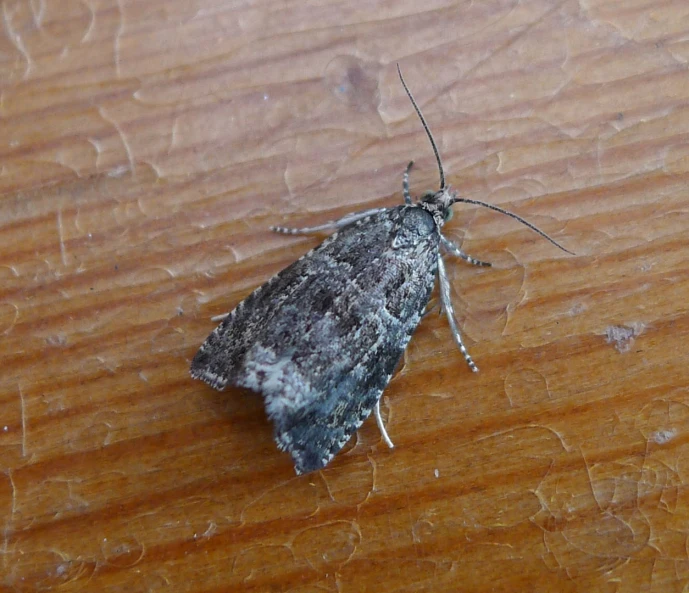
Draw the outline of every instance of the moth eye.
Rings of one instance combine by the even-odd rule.
[[[452,219],[453,213],[452,207],[448,207],[444,212],[443,217],[444,217],[444,221],[447,222]]]

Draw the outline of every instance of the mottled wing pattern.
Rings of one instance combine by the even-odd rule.
[[[393,207],[346,226],[252,293],[212,332],[195,356],[190,373],[220,390],[229,384],[247,387],[263,394],[268,415],[273,420],[277,445],[291,454],[298,474],[323,468],[365,420],[377,402],[423,313],[433,288],[437,266],[439,233],[431,215],[419,206]]]

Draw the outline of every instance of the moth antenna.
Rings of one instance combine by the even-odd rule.
[[[491,204],[476,200],[464,198],[455,198],[452,203],[464,203],[481,206],[501,213],[517,220],[544,238],[563,251],[571,255],[575,255],[576,254],[561,245],[544,232],[518,215]]]
[[[438,165],[440,180],[440,189],[441,191],[445,189],[445,177],[439,153],[436,144],[428,126],[420,110],[403,78],[399,64],[397,64],[397,68],[400,80],[418,116],[429,139]]]

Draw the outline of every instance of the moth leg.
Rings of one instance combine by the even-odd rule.
[[[383,423],[382,418],[380,412],[380,397],[375,405],[374,412],[377,424],[380,431],[383,439],[385,441],[389,448],[394,448],[394,445],[388,435]]]
[[[230,315],[228,311],[227,313],[225,313],[217,315],[211,317],[211,321],[214,322],[218,322],[223,320]]]
[[[467,363],[473,372],[477,372],[478,368],[467,351],[462,341],[461,335],[458,328],[451,299],[450,286],[442,256],[438,253],[438,270],[440,289],[441,303],[446,313],[454,340],[464,357]]]
[[[372,215],[385,211],[387,208],[375,208],[373,209],[350,213],[339,219],[315,226],[309,227],[296,228],[277,226],[270,227],[271,230],[278,233],[293,235],[302,235],[322,232],[323,231],[336,230],[342,227]]]
[[[449,252],[458,257],[468,262],[469,264],[482,267],[490,267],[493,265],[489,262],[482,261],[474,258],[465,253],[456,245],[451,241],[445,237],[441,233],[441,240],[443,245]]]
[[[410,161],[405,170],[403,176],[403,190],[404,200],[406,204],[411,205],[412,203],[412,199],[410,194],[409,179],[409,175],[410,171],[415,161]]]

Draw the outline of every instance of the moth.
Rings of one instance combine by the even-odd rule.
[[[439,170],[440,188],[413,202],[409,188],[410,162],[403,174],[404,205],[355,212],[322,225],[303,228],[272,227],[274,232],[298,235],[334,231],[327,239],[255,290],[231,311],[200,347],[191,364],[190,375],[221,391],[228,385],[248,388],[262,394],[268,417],[273,421],[276,445],[291,455],[297,475],[321,469],[334,457],[373,411],[384,442],[393,447],[380,416],[380,398],[427,306],[437,277],[440,285],[440,299],[455,342],[473,372],[478,370],[462,341],[451,300],[450,287],[441,250],[480,267],[491,265],[469,256],[440,232],[450,218],[453,204],[464,203],[486,207],[516,219],[568,253],[572,253],[521,217],[490,204],[461,197],[447,185],[438,149],[426,121],[407,86],[398,65],[398,75],[431,144]]]

